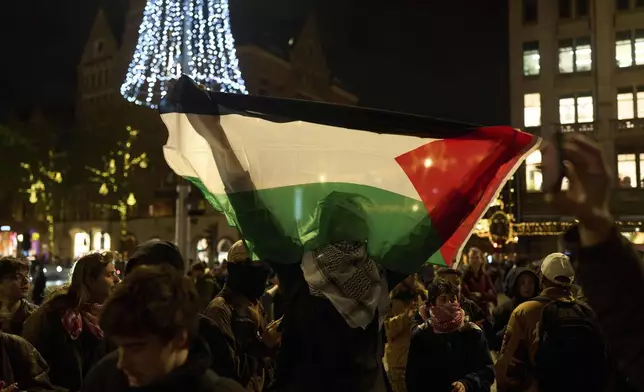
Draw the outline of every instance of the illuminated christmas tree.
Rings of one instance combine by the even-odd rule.
[[[144,12],[137,45],[124,82],[121,87],[121,94],[132,103],[156,107],[160,99],[167,93],[168,82],[184,74],[188,75],[198,83],[210,89],[226,92],[247,94],[246,88],[240,72],[235,50],[235,44],[230,27],[228,0],[148,0]]]

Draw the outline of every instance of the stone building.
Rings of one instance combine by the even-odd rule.
[[[528,0],[509,0],[509,46],[512,125],[546,138],[555,131],[583,133],[599,141],[616,179],[611,207],[625,234],[636,242],[644,243],[644,238],[638,233],[643,229],[644,213],[644,2],[640,0],[568,0],[550,1]],[[519,172],[519,242],[522,252],[535,258],[557,249],[557,234],[572,222],[572,217],[560,215],[544,202],[541,190],[540,153],[536,152],[527,158],[526,163]]]

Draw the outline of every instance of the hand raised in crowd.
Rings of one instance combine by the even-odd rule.
[[[598,145],[586,137],[576,134],[566,134],[563,138],[562,149],[565,171],[565,175],[569,181],[569,188],[565,191],[547,194],[546,201],[553,204],[562,213],[574,215],[580,221],[580,233],[582,246],[591,246],[604,241],[613,225],[613,220],[609,208],[609,198],[612,182],[612,176],[608,168]],[[546,144],[543,149],[556,148],[550,144]]]
[[[266,328],[262,334],[260,338],[261,340],[267,347],[272,348],[278,346],[281,342],[281,333],[277,329],[280,324],[282,319],[281,318],[268,324]]]
[[[0,392],[14,392],[18,391],[18,384],[16,383],[14,383],[6,387],[5,386],[5,382],[0,381]]]
[[[464,384],[460,382],[455,382],[451,384],[452,388],[452,392],[466,392],[466,388]]]

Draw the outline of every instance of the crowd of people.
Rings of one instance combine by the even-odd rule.
[[[644,303],[644,267],[640,258],[615,226],[607,207],[610,178],[596,146],[582,138],[571,137],[564,143],[570,187],[566,193],[549,196],[552,202],[579,218],[579,225],[565,235],[567,252],[547,255],[536,269],[515,266],[504,274],[506,301],[502,302],[479,249],[469,248],[466,269],[440,268],[429,274],[406,275],[380,268],[365,252],[363,244],[341,241],[327,245],[291,265],[253,260],[242,240],[232,245],[225,264],[211,271],[199,262],[190,268],[174,244],[157,239],[141,244],[125,262],[123,281],[116,273],[117,253],[95,251],[77,259],[68,284],[46,296],[39,306],[28,301],[30,265],[23,259],[6,256],[0,263],[0,392],[36,391],[250,391],[467,392],[490,391],[494,383],[499,391],[617,391],[644,390],[644,341],[640,332]],[[610,263],[618,265],[620,273],[606,273]],[[584,299],[580,298],[578,286],[583,289]]]

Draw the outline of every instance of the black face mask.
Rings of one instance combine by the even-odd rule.
[[[249,263],[228,263],[228,275],[227,286],[234,292],[243,296],[252,301],[258,300],[263,294],[265,290],[266,281],[270,272],[268,266],[263,263],[247,262]]]

